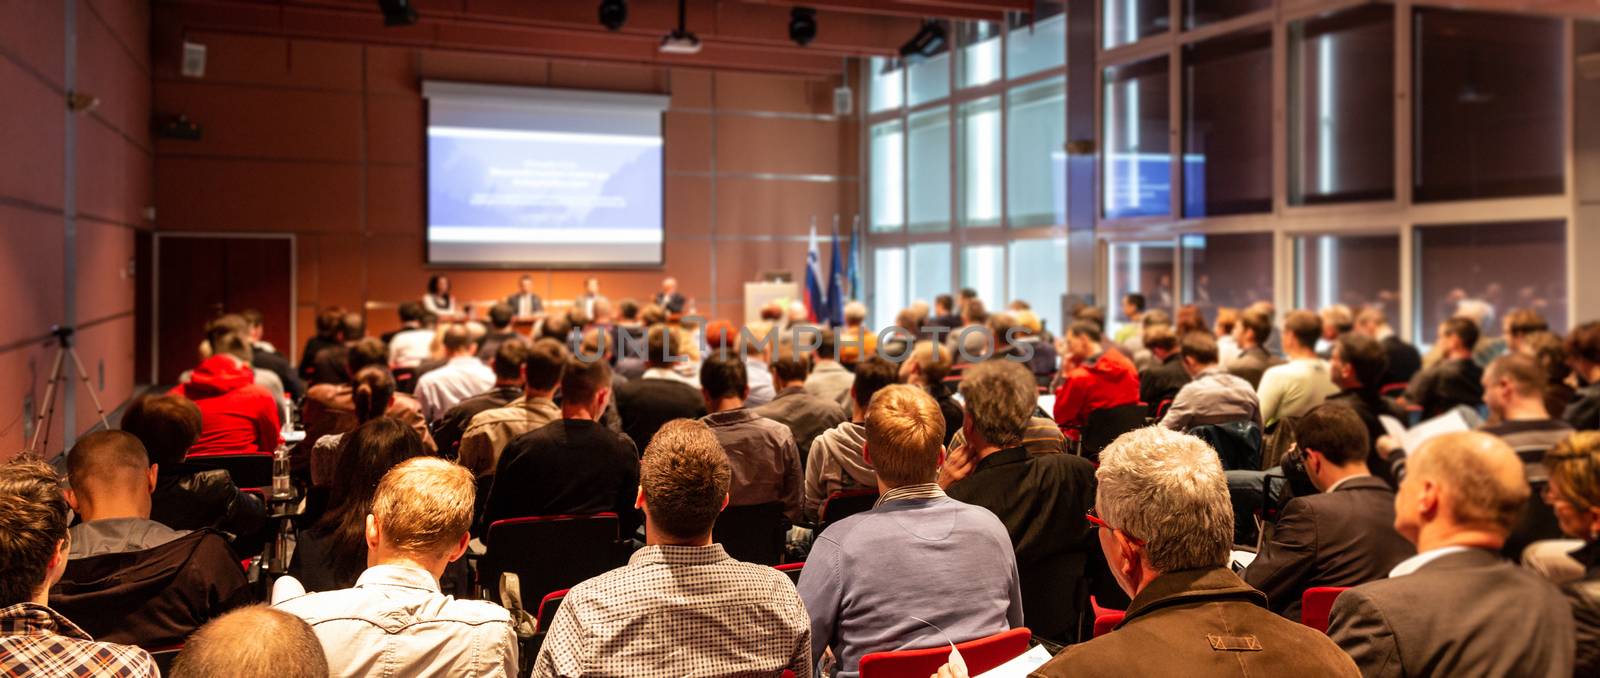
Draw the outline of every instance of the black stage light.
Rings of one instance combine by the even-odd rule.
[[[900,48],[901,57],[909,62],[934,56],[943,50],[947,41],[947,35],[945,27],[937,21],[926,21],[915,35]]]
[[[812,42],[816,36],[817,31],[816,10],[811,8],[803,7],[794,7],[791,11],[791,17],[788,27],[789,37],[798,45],[805,46]]]
[[[379,0],[378,4],[383,15],[385,26],[401,26],[415,24],[418,18],[417,12],[409,0]]]
[[[599,23],[610,31],[616,31],[623,27],[627,19],[628,9],[625,0],[602,0],[599,6],[598,13]]]

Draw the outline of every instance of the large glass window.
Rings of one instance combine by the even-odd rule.
[[[958,25],[956,33],[958,48],[958,85],[963,88],[983,85],[1001,79],[1001,40],[999,24],[984,22],[969,22]]]
[[[1019,13],[1012,15],[1007,35],[1007,77],[1015,78],[1049,68],[1062,66],[1065,61],[1066,26],[1065,3],[1058,0],[1041,0],[1034,3],[1035,13]]]
[[[1419,227],[1415,230],[1416,312],[1417,319],[1413,336],[1421,337],[1424,344],[1436,341],[1438,324],[1457,313],[1482,318],[1482,336],[1499,336],[1501,319],[1512,309],[1528,308],[1540,311],[1556,332],[1566,332],[1568,317],[1566,279],[1565,223],[1560,220]]]
[[[1155,34],[1168,31],[1171,25],[1170,16],[1170,7],[1167,0],[1102,0],[1102,42],[1106,49],[1132,43]]]
[[[1271,211],[1272,201],[1272,170],[1271,137],[1273,110],[1270,85],[1272,78],[1271,38],[1269,33],[1252,33],[1211,40],[1184,48],[1184,215],[1194,217]]]
[[[873,303],[872,308],[873,328],[886,328],[894,325],[895,317],[899,311],[909,305],[910,300],[907,295],[906,252],[903,248],[876,248],[873,252]]]
[[[1561,193],[1564,189],[1563,61],[1565,54],[1562,20],[1553,18],[1426,8],[1415,10],[1415,112],[1413,128],[1416,152],[1413,192],[1417,201],[1453,200]]]
[[[1061,312],[1062,308],[1061,296],[1067,293],[1067,240],[1063,238],[1050,239],[1018,240],[1010,244],[1009,282],[1012,300],[1026,301],[1048,331],[1059,334],[1065,327]]]
[[[1008,95],[1006,130],[1006,191],[1009,222],[1012,227],[1064,224],[1066,220],[1066,176],[1067,156],[1064,148],[1065,140],[1066,92],[1064,79],[1056,78],[1011,91]]]
[[[1242,308],[1255,302],[1273,300],[1273,236],[1270,232],[1241,234],[1185,235],[1182,239],[1182,267],[1184,279],[1182,303],[1196,305],[1206,311],[1208,319],[1214,317],[1210,310],[1219,307]]]
[[[1289,24],[1289,94],[1290,110],[1289,199],[1292,204],[1303,204],[1392,199],[1394,195],[1394,8],[1376,3]]]
[[[869,103],[869,113],[899,108],[903,105],[904,67],[898,60],[879,57],[872,57],[869,62],[869,71],[871,75]]]
[[[1001,187],[1000,100],[998,96],[991,96],[960,106],[960,189],[959,193],[961,222],[966,227],[991,227],[1000,225],[1001,216],[1000,193]]]
[[[910,116],[908,141],[909,169],[908,176],[909,229],[913,231],[948,231],[950,218],[950,125],[948,109],[939,108]]]
[[[951,263],[952,249],[948,242],[912,244],[909,248],[910,269],[909,274],[909,301],[922,300],[931,303],[937,295],[951,293],[953,288],[951,273]]]
[[[1271,7],[1271,0],[1184,0],[1184,29],[1189,30]]]
[[[994,312],[1002,310],[1009,301],[1005,295],[1005,248],[1001,245],[975,245],[964,248],[962,255],[962,287],[974,289],[978,294],[978,298],[983,300],[989,311]]]
[[[898,231],[905,222],[903,198],[905,185],[903,145],[904,141],[903,125],[898,119],[871,127],[870,166],[870,193],[871,231]]]
[[[1106,218],[1170,215],[1171,185],[1168,96],[1168,58],[1163,57],[1109,68],[1104,73],[1103,118],[1103,137],[1105,153],[1103,172],[1103,210]]]
[[[934,56],[916,61],[909,66],[908,104],[913,106],[948,97],[950,93],[950,55],[947,45],[940,48],[943,50]]]
[[[1131,320],[1122,312],[1122,301],[1126,295],[1136,293],[1143,295],[1146,299],[1147,308],[1159,308],[1170,311],[1174,308],[1175,290],[1173,280],[1175,249],[1173,241],[1151,241],[1112,243],[1109,247],[1108,296],[1108,329],[1114,336],[1121,334],[1120,328]]]
[[[1294,239],[1295,303],[1296,308],[1320,309],[1336,304],[1345,304],[1355,312],[1367,306],[1384,310],[1391,327],[1400,327],[1400,238],[1396,235],[1310,235]]]

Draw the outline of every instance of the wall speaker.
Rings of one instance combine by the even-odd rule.
[[[184,41],[181,68],[181,75],[190,78],[200,78],[204,77],[206,65],[207,51],[207,45]]]

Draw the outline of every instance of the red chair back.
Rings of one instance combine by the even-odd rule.
[[[1314,587],[1305,590],[1302,596],[1301,618],[1302,624],[1326,633],[1328,629],[1331,609],[1337,597],[1350,587]]]
[[[1406,382],[1397,382],[1382,386],[1379,390],[1380,395],[1387,397],[1396,397],[1405,392],[1409,384]]]
[[[794,584],[798,585],[800,576],[804,566],[804,562],[788,563],[775,566],[777,570],[784,573]]]
[[[562,589],[545,595],[541,601],[536,615],[538,632],[543,632],[547,631],[549,624],[553,623],[554,616],[570,589]]]
[[[862,658],[859,665],[859,678],[926,678],[937,673],[940,667],[948,661],[950,650],[949,644],[925,649],[871,653]],[[989,671],[1026,652],[1032,636],[1030,630],[1024,627],[1014,629],[992,636],[962,643],[956,645],[968,668],[969,675],[977,675]]]
[[[499,600],[499,580],[501,572],[512,572],[518,575],[523,601],[541,599],[550,592],[569,588],[587,579],[620,566],[626,562],[627,554],[619,542],[619,523],[615,513],[601,513],[592,515],[564,515],[515,518],[496,521],[489,526],[484,537],[486,552],[479,566],[479,583],[490,595],[490,600]]]
[[[1099,637],[1110,632],[1123,621],[1126,615],[1125,611],[1117,610],[1101,607],[1092,595],[1090,601],[1094,616],[1094,622],[1093,637]]]

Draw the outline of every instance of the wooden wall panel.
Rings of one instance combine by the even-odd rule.
[[[716,128],[717,142],[717,169],[721,172],[837,175],[842,173],[854,175],[853,167],[843,173],[837,139],[843,125],[854,124],[849,122],[731,115],[717,116]]]
[[[63,244],[61,215],[0,204],[0,257],[0,288],[20,291],[19,302],[8,311],[7,322],[0,323],[0,346],[9,346],[26,338],[43,336],[51,325],[60,322],[63,299]]]
[[[77,314],[81,322],[91,322],[113,316],[131,313],[134,307],[134,280],[129,266],[134,254],[134,229],[81,217],[78,222],[77,256],[78,286],[76,292]]]
[[[0,21],[0,42],[10,59],[25,65],[59,87],[62,81],[64,64],[63,35],[65,2],[40,2],[36,0],[0,0],[0,16],[5,16],[5,21]],[[9,95],[16,90],[0,89],[8,92],[7,107],[16,105],[21,97]],[[0,59],[0,64],[9,65],[7,59]]]
[[[353,164],[275,161],[249,161],[158,155],[156,165],[156,197],[160,230],[275,232],[309,231],[318,232],[337,231],[358,232],[360,227],[360,167]]]
[[[204,129],[200,140],[165,139],[157,141],[157,151],[173,155],[357,162],[361,156],[362,101],[359,93],[323,90],[270,88],[246,85],[223,85],[184,80],[169,83],[157,89],[155,108],[167,115],[184,114]]]
[[[5,92],[5,104],[0,106],[0,147],[8,158],[27,160],[0,163],[0,195],[59,209],[62,203],[62,143],[64,132],[62,97],[16,63],[0,57],[0,92]]]

